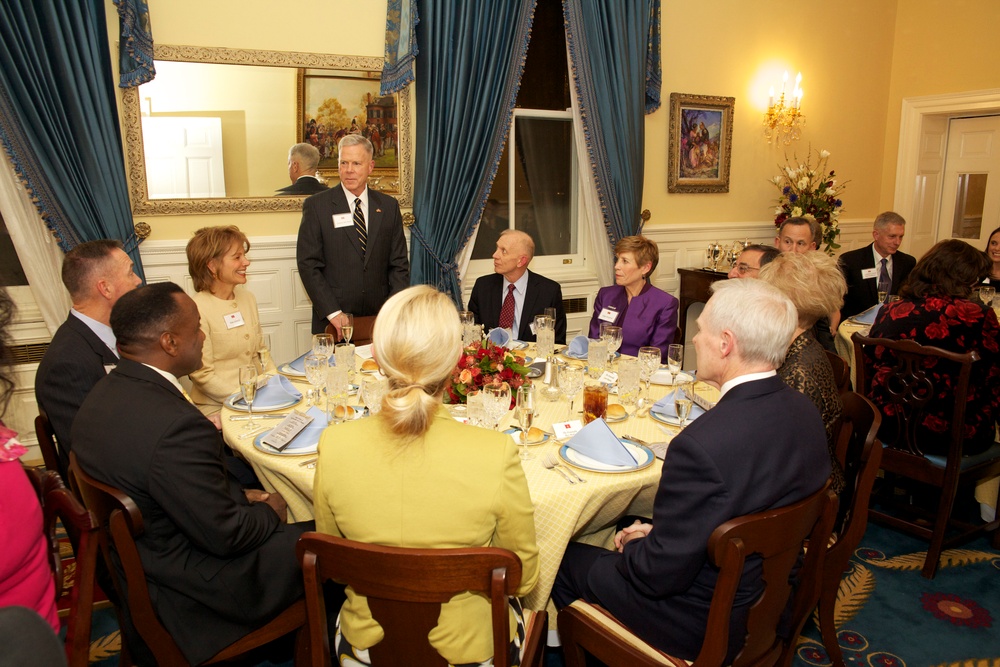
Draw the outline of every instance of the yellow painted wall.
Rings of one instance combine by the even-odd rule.
[[[910,97],[966,92],[1000,87],[1000,41],[997,37],[997,29],[1000,24],[1000,3],[995,0],[905,0],[896,19],[893,62],[889,87],[881,200],[883,208],[890,208],[893,204],[902,99]]]
[[[662,108],[646,118],[646,164],[643,205],[653,213],[649,225],[767,221],[771,219],[777,191],[768,180],[779,172],[777,165],[795,154],[804,161],[811,143],[814,152],[824,148],[831,153],[829,165],[841,180],[851,180],[843,196],[845,219],[873,219],[879,206],[887,94],[892,55],[892,37],[897,3],[883,0],[845,0],[834,4],[813,0],[799,2],[707,0],[696,5],[664,0],[662,8]],[[671,92],[735,97],[733,144],[730,192],[714,194],[667,193],[669,98]],[[788,147],[766,143],[761,124],[770,86],[778,90],[785,69],[793,79],[801,71],[805,122],[801,140]]]

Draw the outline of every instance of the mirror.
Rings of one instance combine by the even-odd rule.
[[[150,83],[122,91],[122,115],[130,197],[134,215],[277,211],[300,210],[303,197],[275,196],[274,191],[288,184],[287,156],[289,147],[301,140],[301,122],[304,72],[320,76],[325,71],[349,71],[362,78],[377,79],[382,68],[382,58],[307,53],[163,45],[153,47],[158,76]],[[378,189],[396,197],[402,207],[412,206],[409,88],[398,93],[398,127],[393,148],[398,154],[398,176],[379,179]],[[196,151],[207,145],[209,154],[197,154],[187,171],[200,170],[206,186],[189,194],[180,192],[172,173],[165,155],[182,153],[173,137],[188,138],[185,144],[196,145]],[[331,186],[337,183],[335,172],[322,171]]]

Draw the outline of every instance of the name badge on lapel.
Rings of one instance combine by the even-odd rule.
[[[861,274],[863,279],[877,279],[877,269],[875,268],[862,269]]]
[[[353,227],[354,226],[352,213],[343,213],[341,214],[335,214],[332,216],[334,227],[337,228]]]
[[[613,324],[617,319],[619,312],[609,308],[605,308],[601,310],[597,318],[602,321],[608,322]]]
[[[241,313],[238,311],[236,312],[227,314],[224,316],[224,320],[228,329],[231,329],[243,326],[245,323]]]

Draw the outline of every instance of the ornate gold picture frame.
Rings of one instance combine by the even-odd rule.
[[[668,193],[723,193],[729,191],[734,102],[734,97],[726,97],[670,93],[670,114],[668,160]]]

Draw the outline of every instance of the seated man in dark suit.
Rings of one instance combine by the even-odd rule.
[[[117,367],[94,387],[78,412],[73,428],[74,450],[85,472],[131,496],[143,514],[145,531],[136,541],[157,615],[191,664],[197,664],[271,620],[303,595],[301,573],[295,554],[295,543],[302,531],[314,529],[314,522],[286,525],[286,504],[279,494],[241,489],[227,474],[223,459],[223,442],[217,430],[185,396],[176,378],[200,368],[204,334],[199,327],[199,313],[194,301],[173,283],[154,283],[123,296],[112,311],[111,322],[122,358]]]
[[[318,149],[313,145],[306,143],[300,143],[291,147],[288,158],[288,172],[291,184],[275,191],[280,195],[311,195],[326,190],[327,186],[318,179],[317,172],[320,156]]]
[[[112,308],[120,297],[140,284],[142,280],[133,272],[133,262],[123,250],[121,242],[114,240],[98,240],[79,244],[65,255],[61,272],[62,280],[71,297],[73,305],[67,320],[59,327],[39,365],[35,378],[36,401],[49,420],[55,435],[63,474],[68,466],[69,452],[72,446],[71,427],[78,410],[92,387],[118,363],[115,337],[109,324]]]
[[[713,284],[713,294],[698,319],[699,330],[693,340],[697,353],[698,379],[719,387],[722,395],[717,405],[678,434],[672,441],[664,459],[651,522],[637,522],[615,535],[616,552],[580,543],[568,544],[553,591],[553,600],[560,609],[578,598],[601,605],[648,643],[679,658],[695,659],[704,638],[709,607],[719,573],[707,562],[707,542],[714,528],[733,518],[794,503],[819,490],[831,474],[823,423],[813,402],[776,377],[797,322],[795,306],[775,288],[758,280],[729,280]],[[735,599],[731,623],[728,661],[743,647],[748,609],[759,591],[760,570],[750,558]]]
[[[472,312],[477,323],[481,323],[486,331],[497,327],[512,328],[516,340],[535,342],[536,338],[534,330],[534,316],[544,314],[545,308],[552,307],[556,309],[555,343],[565,344],[567,323],[559,283],[528,270],[528,265],[533,257],[535,249],[534,242],[530,236],[522,231],[509,229],[502,232],[496,243],[496,250],[493,255],[494,273],[478,278],[473,288],[467,308]]]
[[[839,259],[848,287],[841,313],[841,320],[854,316],[874,306],[878,300],[878,293],[898,294],[900,288],[916,264],[916,258],[898,250],[905,235],[905,219],[894,211],[880,213],[875,219],[872,232],[873,242],[865,247],[843,253]]]

